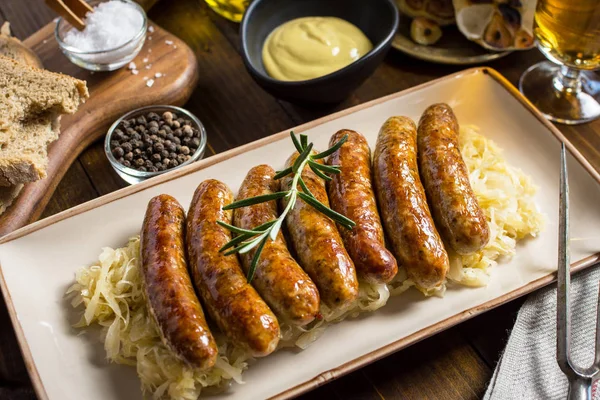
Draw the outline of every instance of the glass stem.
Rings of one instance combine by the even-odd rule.
[[[565,91],[570,93],[577,92],[581,91],[581,71],[577,69],[562,65],[558,74],[553,80],[553,84],[556,89],[561,92]]]

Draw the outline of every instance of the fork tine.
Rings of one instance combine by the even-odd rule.
[[[561,143],[561,157],[559,207],[559,228],[558,251],[557,294],[557,361],[562,371],[568,376],[572,376],[574,372],[571,366],[569,353],[570,349],[570,324],[571,326],[569,292],[570,284],[568,243],[569,237],[569,192],[566,159],[566,151],[564,143]]]
[[[592,368],[596,369],[596,375],[600,369],[600,284],[599,286],[599,291],[597,307],[596,320],[596,331],[595,352],[595,356],[594,363]]]

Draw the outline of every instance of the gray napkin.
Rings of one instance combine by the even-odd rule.
[[[567,393],[568,381],[556,363],[556,285],[555,284],[529,296],[519,312],[505,350],[497,366],[484,398],[486,400],[541,399],[565,399]],[[571,286],[572,342],[572,358],[576,365],[590,366],[594,358],[595,326],[600,276],[600,265],[597,265],[573,276]],[[600,400],[600,386],[597,381],[593,389],[593,400]]]

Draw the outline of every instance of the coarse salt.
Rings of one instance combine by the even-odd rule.
[[[146,82],[146,86],[148,87],[152,87],[154,83],[154,80],[152,79],[148,79]]]
[[[134,62],[130,62],[128,66],[128,69],[133,70],[137,69],[136,68],[136,64]]]
[[[113,0],[99,4],[94,8],[94,12],[87,14],[85,22],[85,28],[82,32],[75,29],[68,31],[65,35],[64,42],[80,51],[104,51],[114,49],[125,44],[136,36],[142,28],[144,21],[143,15],[140,12],[134,5],[118,0]]]
[[[155,74],[155,78],[159,78],[163,76],[163,74],[159,72],[158,72],[156,73]]]
[[[153,33],[155,29],[154,28],[153,26],[149,26],[148,29],[149,32],[152,33]]]
[[[147,58],[143,58],[142,62],[143,60],[143,63],[148,63],[149,59]]]
[[[165,43],[170,46],[171,45],[173,44],[173,41],[169,40],[165,40]]]
[[[139,71],[134,69],[135,70],[133,70],[130,72],[134,75],[138,75]]]
[[[145,69],[150,69],[152,65],[153,64],[149,64],[145,66]]]

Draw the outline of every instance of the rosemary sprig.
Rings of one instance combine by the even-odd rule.
[[[236,201],[224,207],[224,211],[284,198],[288,200],[286,206],[277,219],[272,220],[250,230],[239,228],[221,221],[216,221],[220,225],[237,235],[219,250],[227,255],[238,253],[243,255],[256,247],[247,276],[248,283],[252,281],[263,248],[268,240],[275,240],[287,215],[295,205],[298,198],[302,199],[306,203],[347,229],[351,229],[356,225],[353,221],[341,214],[336,212],[317,200],[308,188],[302,177],[302,173],[307,166],[319,177],[326,180],[332,180],[327,174],[340,174],[340,167],[321,164],[317,160],[324,158],[338,150],[347,139],[347,134],[330,148],[318,154],[312,154],[313,143],[308,143],[308,136],[300,134],[298,139],[293,132],[290,132],[291,139],[299,155],[292,166],[276,173],[274,179],[278,180],[290,174],[294,174],[289,190],[254,197]]]

